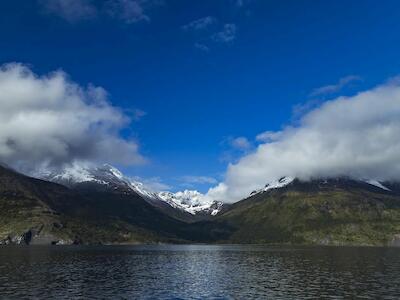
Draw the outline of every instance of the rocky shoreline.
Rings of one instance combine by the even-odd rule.
[[[63,239],[56,236],[50,233],[44,232],[44,227],[43,225],[38,228],[32,228],[21,234],[10,234],[5,238],[0,241],[0,245],[75,245],[82,244],[82,242],[79,238],[71,239]]]

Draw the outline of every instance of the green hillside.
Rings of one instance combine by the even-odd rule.
[[[0,166],[0,243],[26,243],[30,244],[73,243],[93,244],[148,243],[194,243],[198,242],[217,243],[279,243],[341,245],[389,245],[400,232],[400,194],[398,184],[385,183],[391,190],[386,190],[366,183],[345,178],[304,182],[296,180],[284,187],[257,193],[228,207],[225,212],[210,221],[190,223],[176,219],[150,204],[137,194],[123,190],[105,189],[94,189],[88,186],[79,190],[72,190],[61,185],[28,177]]]
[[[353,244],[362,245],[384,245],[390,243],[396,234],[400,234],[400,197],[397,193],[388,191],[360,182],[347,179],[334,179],[334,180],[303,182],[296,180],[286,187],[257,194],[233,205],[231,209],[218,218],[218,222],[232,228],[230,233],[225,242],[244,243],[301,243],[310,244],[349,245]]]

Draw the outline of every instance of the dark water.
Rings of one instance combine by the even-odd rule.
[[[107,246],[85,247],[70,246],[36,247],[0,247],[0,298],[70,299],[79,298],[84,299],[103,298],[130,299],[292,299],[327,298],[400,299],[400,248],[315,247],[226,246],[192,246],[186,245],[170,246]]]

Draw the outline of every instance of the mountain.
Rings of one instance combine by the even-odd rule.
[[[306,181],[287,177],[267,185],[262,189],[255,191],[247,198],[232,205],[229,210],[218,216],[213,224],[206,225],[211,228],[223,225],[230,230],[219,242],[240,243],[288,243],[340,245],[344,244],[369,245],[386,245],[400,242],[400,188],[398,183],[356,180],[348,178],[337,178],[317,179]]]
[[[99,167],[92,167],[76,165],[69,166],[54,172],[44,171],[34,174],[34,176],[45,180],[61,184],[70,188],[83,191],[85,190],[110,191],[124,193],[135,193],[135,194],[147,197],[154,197],[157,195],[149,191],[139,182],[132,181],[127,178],[117,169],[109,165],[105,164]]]
[[[23,242],[30,243],[33,234],[43,240],[50,239],[53,241],[74,240],[73,236],[64,235],[61,229],[63,226],[58,210],[68,210],[70,204],[77,199],[73,193],[63,186],[36,179],[30,178],[14,171],[4,165],[0,165],[0,243],[21,243]]]
[[[142,183],[131,179],[123,175],[119,170],[112,166],[106,164],[99,167],[88,167],[76,165],[68,167],[56,172],[42,172],[35,175],[37,177],[64,185],[76,190],[93,190],[112,191],[127,194],[136,194],[158,209],[172,217],[188,222],[192,222],[209,218],[219,213],[223,208],[223,203],[208,199],[198,192],[186,190],[182,192],[173,193],[171,192],[157,192],[151,191]]]
[[[31,243],[58,244],[85,243],[89,244],[174,242],[183,242],[193,239],[197,239],[196,235],[187,234],[187,224],[171,217],[161,212],[146,201],[140,196],[118,182],[110,183],[101,187],[97,185],[90,186],[85,184],[75,190],[59,184],[29,177],[16,172],[8,168],[0,166],[0,244],[15,243]]]
[[[182,191],[184,192],[178,192],[174,193],[168,192],[162,192],[158,193],[158,197],[173,207],[184,210],[189,213],[193,215],[203,214],[203,215],[207,214],[213,216],[217,215],[222,209],[224,203],[214,200],[208,199],[202,194],[197,191],[187,190]]]
[[[85,172],[70,172],[46,175],[62,184],[32,178],[21,174],[7,167],[0,166],[0,244],[16,243],[37,244],[65,244],[176,243],[200,242],[217,243],[272,243],[346,245],[400,245],[400,184],[396,182],[383,182],[345,178],[331,178],[302,181],[295,178],[285,177],[251,193],[250,197],[228,206],[216,207],[199,193],[191,191],[176,193],[154,193],[147,190],[141,184],[128,180],[113,168],[106,166]],[[182,220],[186,217],[197,217],[202,213],[208,214],[206,218]]]

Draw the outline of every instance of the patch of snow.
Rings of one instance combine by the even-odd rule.
[[[119,170],[114,167],[110,165],[107,164],[102,167],[107,168],[108,168],[108,171],[113,175],[119,179],[122,180],[124,180],[124,176]]]
[[[278,180],[279,181],[272,182],[266,185],[264,189],[264,191],[267,191],[271,189],[274,189],[283,187],[291,183],[294,179],[293,177],[283,177]]]
[[[213,216],[217,215],[220,211],[219,209],[214,209],[213,211],[212,209],[211,215]]]
[[[80,183],[90,181],[94,181],[95,179],[93,175],[88,168],[83,167],[76,164],[68,166],[58,172],[54,172],[43,170],[34,176],[51,181],[57,182]]]
[[[186,190],[175,193],[167,192],[162,192],[158,193],[158,197],[173,207],[181,209],[193,215],[194,215],[200,212],[207,212],[214,216],[221,211],[222,203],[212,200],[204,195],[196,191],[190,190]]]
[[[373,180],[368,180],[365,182],[369,184],[385,190],[390,191],[390,189],[382,185],[379,181]]]
[[[285,177],[283,177],[276,181],[266,184],[264,188],[254,191],[249,195],[254,195],[256,194],[265,192],[269,190],[281,188],[288,185],[289,184],[294,181],[295,178],[287,176]]]
[[[157,194],[147,189],[143,183],[136,181],[129,180],[129,184],[132,189],[139,194],[145,197],[147,197],[152,199],[156,199],[157,198]]]

